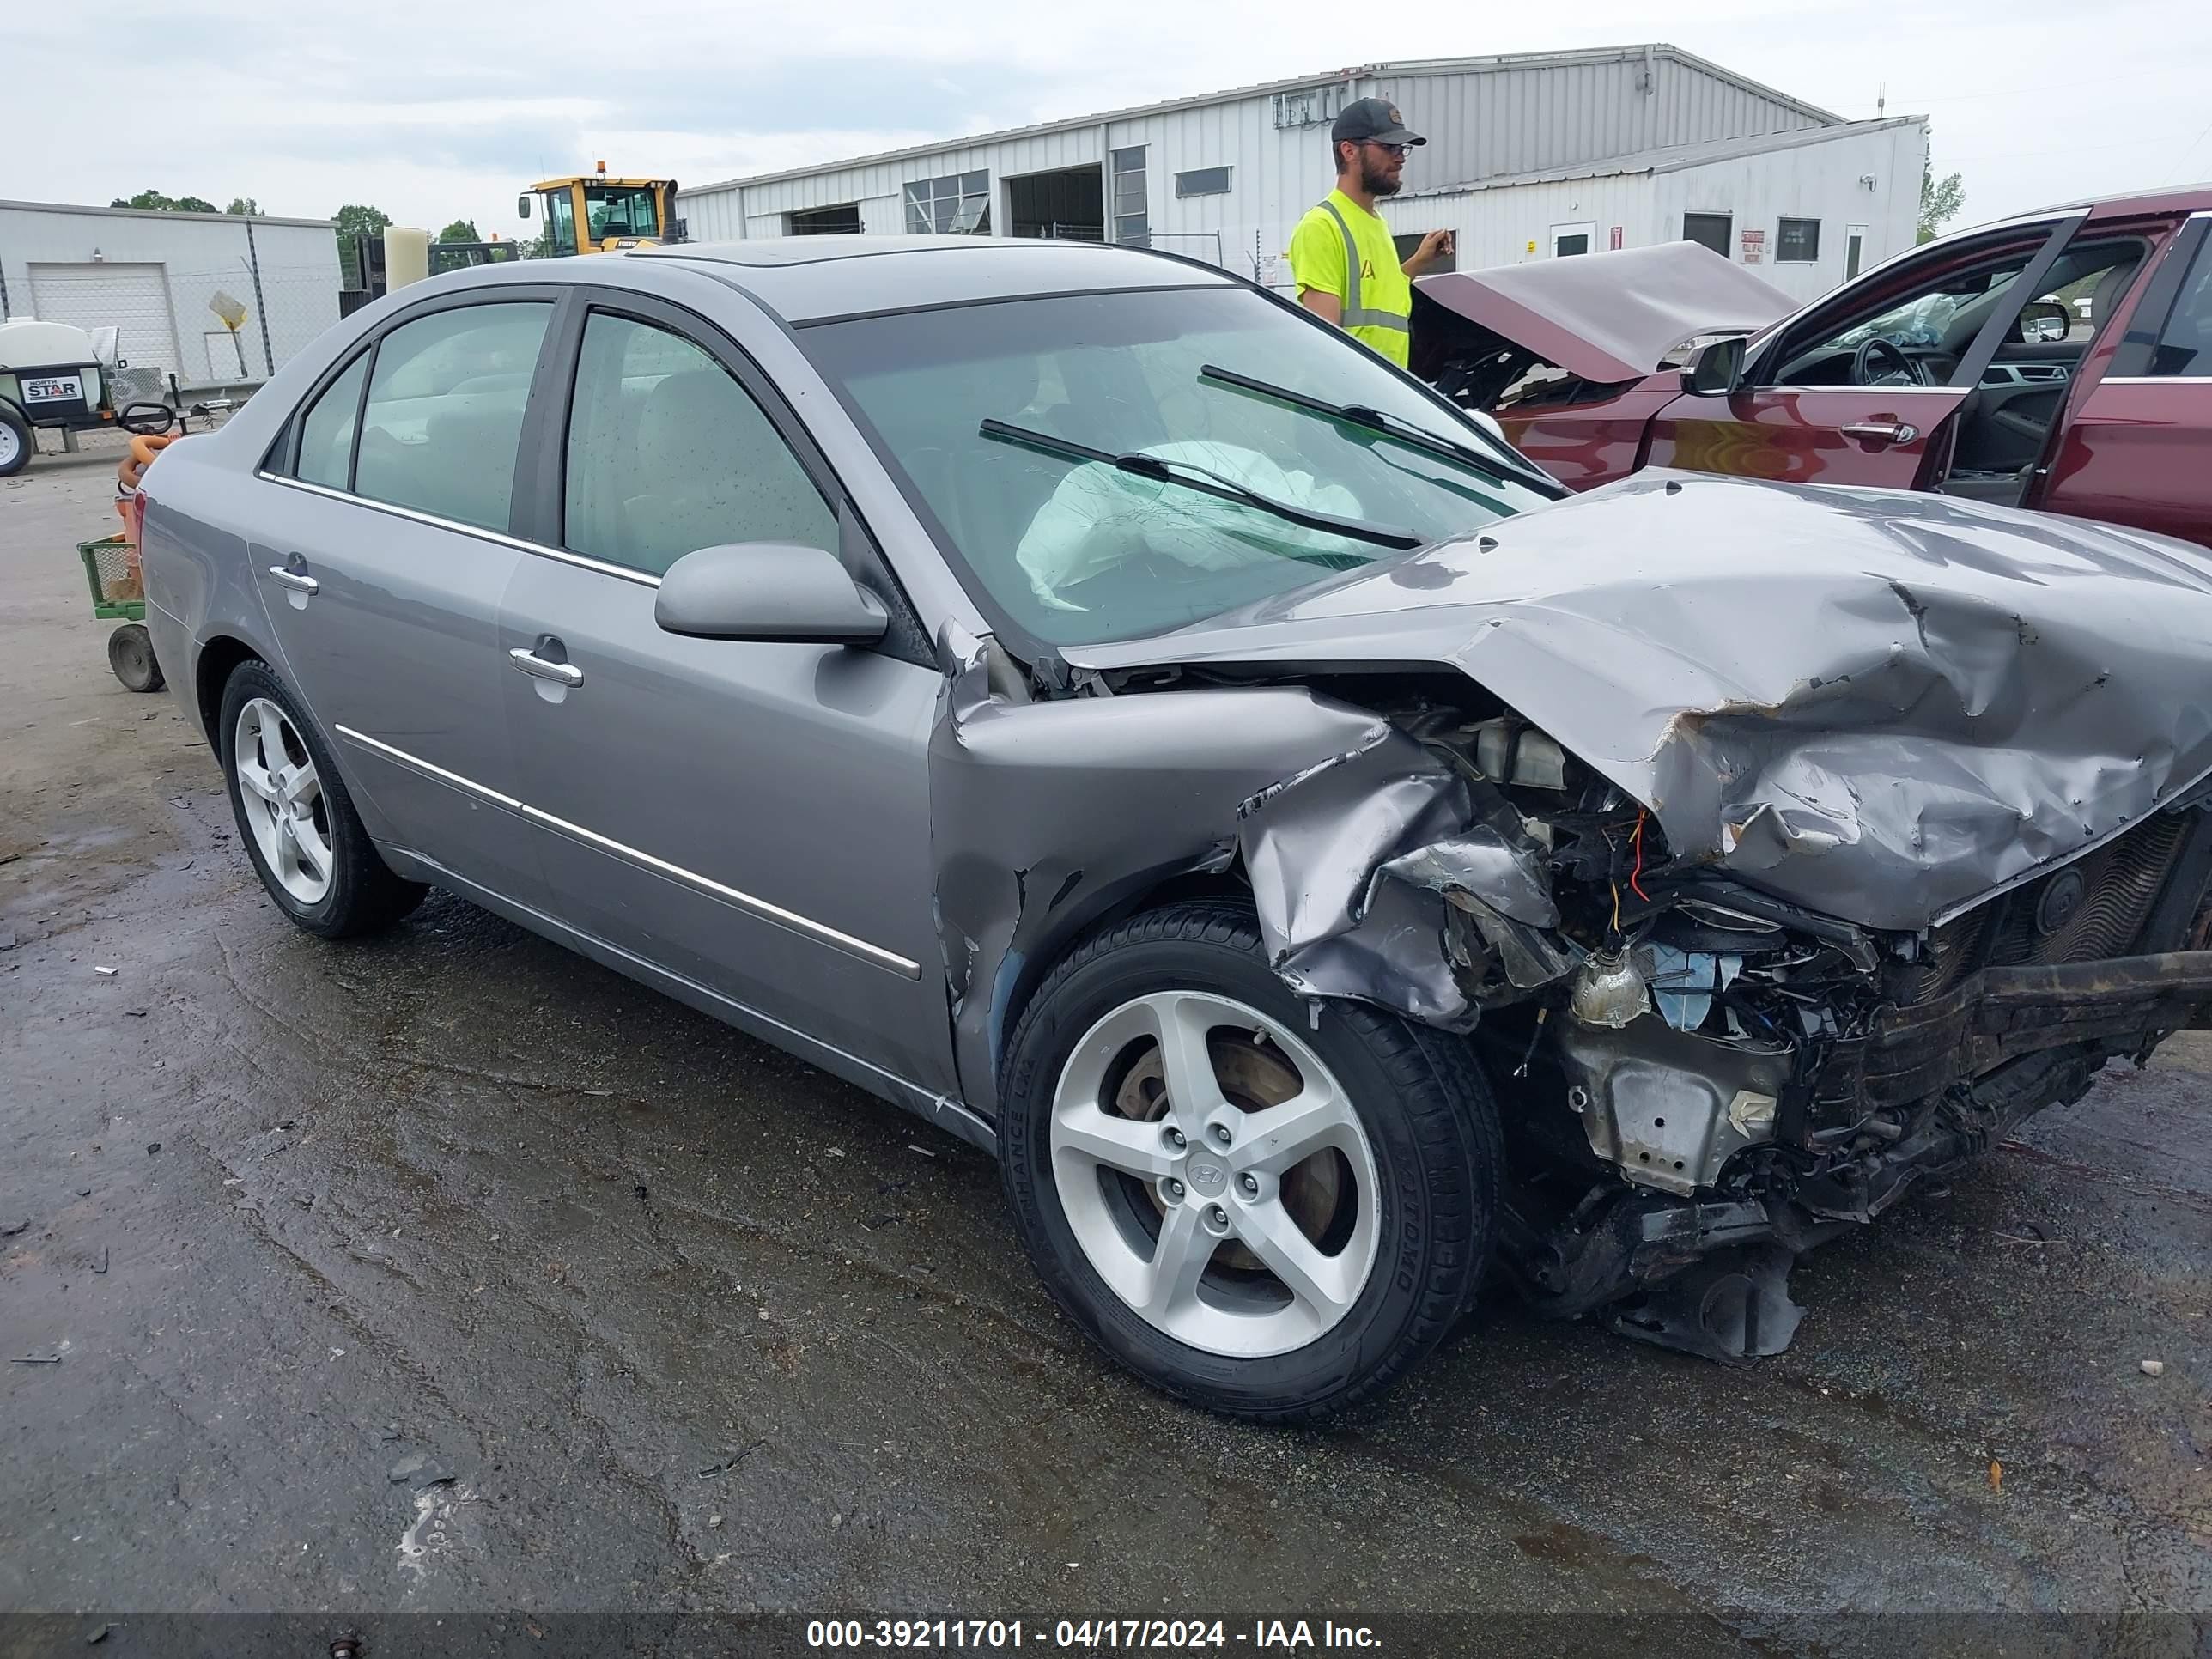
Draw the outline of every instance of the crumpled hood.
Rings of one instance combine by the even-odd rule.
[[[1677,858],[1709,860],[1771,894],[1867,927],[1917,930],[2120,832],[2212,774],[2212,554],[2177,540],[2087,522],[1899,491],[1777,484],[1650,470],[1446,543],[1161,637],[1066,651],[1075,666],[1106,670],[1154,664],[1247,664],[1323,670],[1386,663],[1452,664],[1655,812]]]
[[[1613,384],[1655,372],[1667,355],[1699,334],[1757,331],[1797,308],[1792,298],[1747,269],[1697,244],[1685,241],[1423,277],[1416,283],[1415,293],[1584,380]],[[1422,331],[1423,318],[1415,315],[1415,332]]]

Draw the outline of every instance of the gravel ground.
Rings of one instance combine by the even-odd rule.
[[[1535,1614],[1640,1615],[1649,1646],[1766,1655],[1893,1650],[1952,1613],[1960,1644],[2012,1650],[2197,1652],[2212,1607],[2211,1044],[2178,1040],[2144,1072],[2117,1068],[1954,1184],[1808,1261],[1794,1284],[1809,1314],[1788,1355],[1734,1370],[1535,1320],[1505,1301],[1386,1400],[1319,1431],[1264,1431],[1213,1420],[1151,1395],[1088,1350],[1033,1285],[986,1158],[815,1071],[442,895],[386,938],[332,946],[296,933],[263,898],[239,846],[212,760],[165,698],[130,695],[111,678],[71,550],[111,525],[107,463],[46,460],[0,487],[0,1613],[68,1617],[0,1623],[0,1652],[72,1650],[106,1618],[161,1613],[849,1613],[1022,1617],[1397,1615],[1397,1652],[1472,1646]]]

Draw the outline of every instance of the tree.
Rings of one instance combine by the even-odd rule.
[[[223,210],[227,215],[246,216],[261,216],[262,213],[255,198],[234,198],[231,204]]]
[[[1934,239],[1948,222],[1955,217],[1964,206],[1965,198],[1960,173],[1955,171],[1939,182],[1933,177],[1932,169],[1923,170],[1917,241],[1923,243]]]
[[[365,278],[356,264],[356,239],[360,235],[379,235],[392,223],[390,216],[374,206],[362,204],[345,204],[332,215],[342,264],[349,288],[362,288]]]
[[[157,191],[148,189],[127,198],[113,198],[111,207],[162,211],[180,211],[213,213],[216,211],[212,203],[197,197],[171,198]]]
[[[440,232],[436,239],[440,243],[456,242],[475,242],[483,240],[471,220],[459,219],[450,223]]]

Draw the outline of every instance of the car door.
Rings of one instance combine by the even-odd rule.
[[[2095,320],[2112,349],[2084,360],[2082,379],[2051,468],[2030,504],[2061,513],[2122,523],[2212,546],[2212,471],[2203,461],[2212,450],[2212,213],[2197,213],[2183,225],[2140,288],[2133,311]]]
[[[521,902],[535,896],[539,872],[514,802],[514,766],[501,701],[508,676],[499,647],[499,604],[521,556],[509,531],[521,429],[554,307],[553,290],[504,289],[449,296],[404,314],[325,378],[279,443],[250,551],[283,669],[336,745],[372,836]]]
[[[2016,314],[2018,295],[2033,290],[2079,216],[2064,221],[2012,227],[1882,267],[1788,321],[1757,345],[1736,389],[1725,392],[1681,392],[1652,422],[1648,464],[1785,482],[1924,488],[1941,472],[1959,414]]]
[[[947,1077],[949,1030],[933,908],[927,755],[943,682],[935,666],[894,649],[685,638],[658,629],[653,608],[659,575],[687,551],[721,544],[781,541],[827,547],[867,568],[864,534],[794,417],[729,338],[686,313],[611,290],[579,299],[562,332],[574,380],[535,439],[546,459],[538,540],[562,550],[525,559],[505,603],[506,704],[555,914],[579,929],[753,1012],[909,1080]],[[862,575],[900,605],[879,569]]]

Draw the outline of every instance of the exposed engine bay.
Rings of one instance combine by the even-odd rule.
[[[1053,949],[1054,906],[1109,872],[1132,892],[1179,870],[1246,883],[1276,973],[1307,997],[1372,1002],[1474,1042],[1511,1139],[1504,1263],[1530,1302],[1561,1317],[1599,1310],[1624,1333],[1727,1360],[1780,1351],[1798,1320],[1785,1283],[1794,1257],[1996,1145],[2029,1113],[2079,1097],[2107,1060],[2145,1057],[2171,1031],[2212,1024],[2206,893],[2212,865],[2212,707],[2200,641],[2212,635],[2212,570],[2181,544],[1935,500],[1644,475],[1486,532],[1159,639],[1067,652],[1071,678],[1032,687],[976,641],[956,668],[943,753],[948,820],[974,829],[939,908],[957,943],[956,1042],[983,1071],[1008,988]],[[1646,555],[1668,511],[1685,538]]]

